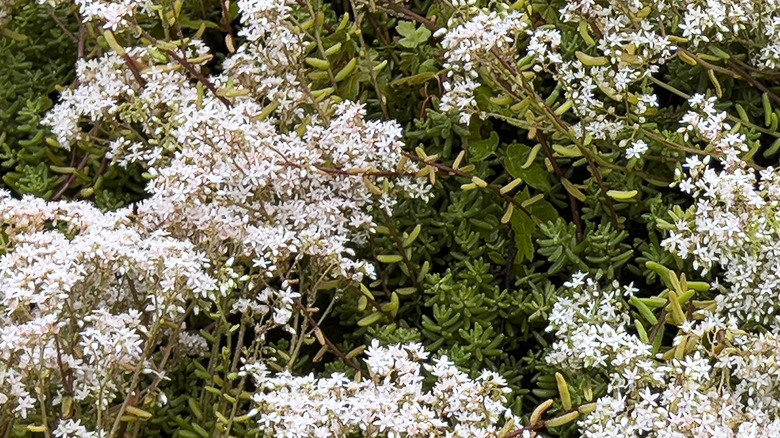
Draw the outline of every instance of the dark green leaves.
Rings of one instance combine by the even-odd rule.
[[[413,22],[401,21],[396,27],[397,32],[404,37],[398,42],[402,47],[409,48],[415,48],[421,44],[425,43],[430,38],[431,34],[430,30],[423,26],[417,28]]]
[[[470,140],[468,143],[468,149],[470,161],[474,163],[480,162],[492,156],[496,149],[499,143],[499,135],[494,131],[491,133],[489,138],[481,140]]]
[[[522,211],[515,211],[510,221],[515,234],[516,242],[517,256],[516,263],[521,263],[526,260],[531,261],[534,256],[534,246],[532,236],[536,229],[536,225],[532,218]],[[514,198],[519,202],[523,202],[531,197],[526,189]]]
[[[513,177],[523,179],[529,186],[547,193],[551,190],[551,184],[549,178],[549,174],[541,164],[537,163],[535,158],[530,164],[528,162],[533,148],[519,144],[513,144],[508,147],[506,151],[505,164],[507,170]]]

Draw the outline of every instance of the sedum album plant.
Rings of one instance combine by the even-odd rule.
[[[632,286],[622,287],[616,284],[603,290],[583,275],[566,284],[571,290],[570,296],[556,303],[550,318],[550,328],[555,331],[557,339],[547,360],[572,375],[587,370],[599,375],[606,385],[606,394],[591,403],[593,412],[579,422],[582,437],[626,436],[699,436],[770,437],[778,433],[777,404],[772,370],[776,368],[776,335],[747,332],[739,328],[735,320],[717,316],[704,309],[693,311],[694,321],[683,321],[673,342],[674,347],[665,354],[655,355],[646,333],[640,327],[638,335],[633,333],[625,300],[637,292]],[[667,298],[673,306],[681,304],[670,290]]]
[[[15,199],[3,192],[2,258],[3,362],[3,427],[7,434],[13,429],[56,436],[118,436],[139,431],[150,407],[167,404],[169,397],[162,388],[173,362],[209,355],[212,369],[223,361],[234,375],[248,360],[259,365],[268,359],[267,338],[275,328],[287,329],[294,356],[304,340],[318,332],[315,303],[326,283],[342,280],[352,284],[375,274],[370,264],[355,258],[355,249],[375,228],[372,212],[391,212],[396,196],[426,197],[426,186],[415,177],[416,166],[401,157],[400,127],[393,122],[366,121],[362,104],[314,98],[308,85],[286,80],[295,77],[302,54],[286,51],[301,46],[302,33],[286,29],[292,40],[278,46],[276,35],[292,25],[290,5],[279,3],[276,10],[258,10],[254,4],[239,4],[248,37],[233,59],[225,60],[224,74],[206,75],[201,66],[213,57],[200,40],[186,39],[124,49],[109,30],[102,35],[112,50],[96,58],[77,61],[77,85],[64,91],[45,119],[59,146],[67,150],[84,143],[101,145],[114,166],[140,166],[148,177],[147,199],[129,208],[106,214],[83,202],[48,203],[32,198]],[[152,5],[137,9],[135,4],[80,4],[84,22],[98,21],[103,28],[146,34],[134,18]],[[190,329],[186,320],[204,312],[218,328],[204,331],[212,339],[238,332],[232,351]],[[227,433],[239,411],[236,397],[221,398],[214,433]],[[243,77],[259,78],[254,65],[274,61],[280,69],[266,72],[264,81],[276,84],[270,97]],[[283,93],[290,98],[284,105],[270,103]]]
[[[780,150],[777,5],[735,1],[603,1],[361,0],[44,1],[20,0],[0,4],[0,169],[0,436],[70,437],[577,437],[777,437],[777,204],[776,154]]]
[[[253,397],[256,414],[263,417],[261,431],[269,436],[347,436],[359,433],[369,436],[387,435],[404,436],[435,436],[464,437],[505,435],[516,427],[518,420],[505,407],[506,382],[495,372],[486,372],[473,381],[444,356],[424,366],[437,381],[430,390],[424,390],[419,361],[427,359],[428,353],[418,344],[408,344],[404,346],[380,347],[376,339],[367,351],[368,379],[358,382],[350,381],[343,373],[335,373],[330,378],[294,377],[286,373],[271,377],[263,366],[248,366],[247,370],[253,377],[260,389]]]

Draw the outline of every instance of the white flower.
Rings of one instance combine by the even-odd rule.
[[[262,432],[270,436],[293,436],[297,437],[342,436],[360,433],[370,436],[392,436],[416,438],[474,437],[499,438],[502,424],[519,425],[519,421],[506,407],[505,380],[494,373],[484,373],[480,379],[472,380],[444,357],[425,367],[436,379],[433,388],[427,391],[423,389],[420,361],[428,354],[418,345],[380,347],[375,340],[368,349],[366,363],[371,379],[352,381],[337,373],[329,377],[295,377],[285,373],[269,377],[262,366],[253,374],[260,389],[253,397],[257,412],[256,421]],[[529,434],[523,435],[531,438],[536,435]]]
[[[648,145],[642,140],[638,140],[633,142],[632,146],[626,150],[626,156],[630,159],[634,158],[638,159],[641,158],[648,149]]]
[[[680,358],[663,359],[664,355],[651,356],[650,347],[629,331],[629,310],[619,298],[622,293],[620,286],[600,289],[591,281],[586,281],[586,285],[574,287],[564,293],[571,298],[564,298],[554,305],[550,321],[557,339],[546,359],[572,375],[582,374],[589,368],[607,376],[607,394],[596,401],[596,410],[579,420],[579,428],[583,437],[600,438],[623,436],[646,436],[660,438],[690,436],[715,437],[774,437],[779,430],[780,398],[780,380],[776,371],[780,366],[780,339],[773,333],[755,334],[739,329],[733,319],[727,322],[710,313],[703,321],[684,324],[673,345],[686,345],[693,350]],[[728,348],[711,348],[716,344],[722,347],[726,343]],[[734,431],[749,431],[735,436]]]
[[[710,155],[702,159],[694,155],[685,159],[688,177],[681,180],[679,189],[693,196],[694,204],[676,224],[677,228],[662,244],[682,258],[691,258],[694,266],[705,272],[719,265],[722,269],[722,278],[727,286],[717,297],[719,311],[746,321],[759,322],[774,330],[779,327],[774,316],[780,309],[772,291],[780,287],[780,279],[776,274],[780,261],[777,242],[780,238],[780,228],[774,220],[767,219],[777,217],[780,194],[776,169],[768,168],[759,174],[739,157],[752,147],[744,135],[732,134],[726,121],[726,114],[715,109],[716,99],[695,95],[690,104],[699,110],[689,112],[683,119],[684,128],[703,140],[709,149],[713,149],[720,171],[710,164]]]
[[[443,32],[441,46],[446,50],[444,67],[448,70],[448,79],[444,84],[445,92],[442,97],[440,110],[460,114],[459,123],[468,124],[472,115],[480,113],[473,93],[480,85],[477,81],[479,67],[488,63],[497,53],[518,63],[519,59],[513,48],[518,37],[525,32],[527,21],[523,14],[516,12],[499,13],[494,11],[473,10],[473,16]],[[469,6],[469,10],[474,8]]]

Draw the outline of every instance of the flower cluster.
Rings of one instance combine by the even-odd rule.
[[[776,330],[779,326],[776,291],[780,283],[777,273],[780,268],[780,256],[778,250],[780,227],[777,221],[780,196],[778,171],[771,167],[759,170],[751,166],[739,157],[752,148],[743,134],[731,132],[731,127],[726,121],[727,114],[715,108],[715,99],[695,95],[690,102],[695,109],[684,117],[682,131],[687,135],[693,135],[704,141],[705,150],[712,154],[702,159],[697,156],[688,157],[686,164],[687,175],[681,178],[680,189],[693,196],[695,203],[685,214],[679,214],[669,236],[664,242],[666,248],[684,258],[692,257],[694,267],[706,272],[719,267],[726,287],[717,297],[721,310],[744,321],[761,324]],[[715,166],[710,156],[717,157]]]
[[[689,0],[659,3],[641,0],[596,2],[584,0],[567,2],[558,12],[564,24],[574,25],[586,45],[572,56],[570,50],[562,48],[562,26],[543,25],[527,31],[527,19],[520,14],[481,10],[469,2],[454,7],[458,12],[450,19],[449,30],[439,30],[446,37],[440,42],[445,51],[445,68],[458,79],[446,84],[441,109],[459,112],[463,123],[473,114],[483,114],[486,108],[477,108],[473,91],[481,85],[476,76],[482,76],[482,83],[519,95],[524,94],[511,79],[525,66],[533,64],[533,72],[548,72],[562,87],[578,120],[574,127],[579,137],[591,136],[599,140],[619,140],[625,148],[638,127],[645,122],[648,109],[656,105],[656,94],[647,84],[647,79],[658,73],[659,67],[673,58],[679,46],[684,52],[678,56],[694,66],[700,61],[693,53],[712,51],[727,60],[729,43],[742,44],[750,54],[749,63],[760,69],[775,69],[780,61],[780,5],[775,2],[760,5],[744,0]],[[518,50],[505,50],[520,45],[527,34],[526,58],[521,58]],[[478,75],[479,65],[492,65],[484,74]],[[704,58],[713,60],[713,56],[704,54]]]
[[[472,114],[478,113],[474,92],[480,85],[477,81],[479,68],[484,64],[489,64],[488,60],[497,57],[508,59],[516,65],[519,61],[515,45],[522,34],[523,36],[528,25],[525,15],[514,11],[501,12],[491,11],[481,11],[471,6],[463,9],[470,11],[471,18],[460,23],[453,19],[449,29],[443,27],[437,31],[437,36],[443,35],[441,45],[446,50],[444,67],[448,70],[449,81],[444,83],[445,91],[440,106],[443,111],[455,111],[460,114],[460,122],[468,124]]]
[[[709,45],[721,45],[725,48],[730,41],[746,39],[753,44],[746,45],[751,63],[758,68],[769,69],[776,69],[780,63],[780,4],[773,1],[761,5],[745,0],[709,0],[705,2],[693,0],[681,1],[674,9],[667,7],[662,10],[661,18],[665,20],[674,20],[680,23],[677,30],[680,36],[690,41],[692,48],[703,48]]]
[[[528,31],[528,18],[516,12],[504,13],[465,8],[472,16],[449,30],[439,30],[445,35],[441,43],[445,51],[445,67],[453,80],[444,84],[445,91],[439,108],[460,113],[461,122],[467,123],[471,115],[487,116],[486,108],[478,106],[474,94],[483,83],[518,99],[514,108],[543,107],[550,105],[537,94],[535,80],[539,73],[549,73],[560,86],[566,101],[554,110],[558,116],[570,110],[576,118],[572,125],[576,138],[614,142],[627,151],[628,158],[641,158],[646,150],[638,130],[657,105],[656,95],[645,84],[647,78],[658,72],[659,66],[671,59],[675,46],[659,27],[657,19],[648,16],[651,6],[640,1],[595,4],[591,1],[568,2],[559,12],[564,22],[579,27],[581,33],[588,41],[590,54],[578,50],[573,57],[562,47],[563,35],[561,29],[546,24]],[[509,112],[508,116],[517,119],[525,118]],[[537,124],[529,122],[529,130],[533,131]]]
[[[147,14],[151,13],[154,3],[150,0],[122,0],[118,1],[94,0],[75,0],[74,3],[78,6],[84,22],[98,21],[102,24],[104,29],[116,30],[129,24],[128,19],[132,19],[139,10],[143,13]],[[39,3],[45,3],[56,5],[67,3],[62,0],[38,0]]]
[[[669,437],[692,436],[748,438],[777,436],[780,431],[780,407],[776,401],[778,396],[777,373],[780,363],[777,347],[780,339],[770,334],[752,334],[739,329],[734,320],[726,320],[703,312],[698,322],[683,324],[674,342],[672,353],[655,357],[650,353],[651,346],[629,331],[627,323],[630,317],[619,295],[632,292],[631,288],[612,287],[602,290],[591,280],[576,279],[568,284],[572,296],[555,304],[551,317],[552,325],[558,339],[548,360],[575,375],[587,368],[607,376],[607,394],[596,401],[595,411],[578,421],[582,436],[589,438],[624,437]]]
[[[630,319],[623,298],[631,295],[636,291],[631,287],[621,288],[617,283],[605,290],[600,289],[596,282],[581,273],[576,275],[563,286],[571,289],[568,296],[561,298],[555,305],[550,317],[548,331],[554,331],[559,341],[554,344],[547,356],[548,362],[570,370],[599,369],[611,368],[610,389],[635,389],[639,382],[658,384],[663,382],[662,375],[646,372],[653,368],[653,358],[649,346],[630,334],[629,327]]]
[[[132,141],[126,138],[127,134],[113,137],[109,153],[118,165],[125,166],[131,162],[142,162],[147,165],[155,165],[167,150],[175,148],[169,135],[170,126],[177,126],[176,113],[181,110],[181,105],[189,101],[197,100],[198,94],[181,68],[170,62],[163,62],[154,57],[155,49],[136,47],[126,49],[126,58],[112,51],[99,58],[78,60],[76,67],[78,87],[63,90],[59,102],[45,117],[44,123],[50,126],[61,146],[70,149],[72,145],[80,141],[89,142],[96,138],[93,131],[83,129],[85,125],[109,122],[113,120],[138,122],[143,121],[143,134],[148,140],[144,144],[136,139]],[[208,60],[208,49],[198,41],[191,41],[178,51],[177,55],[190,60],[195,65]],[[139,74],[144,83],[140,83],[134,75],[130,64],[139,69],[143,67]]]
[[[305,32],[295,30],[288,3],[242,1],[238,3],[246,43],[226,60],[221,75],[209,75],[203,66],[213,57],[199,40],[167,41],[163,44],[122,48],[116,40],[99,58],[78,60],[76,85],[62,92],[60,100],[44,119],[62,148],[74,150],[90,144],[92,153],[101,148],[114,166],[137,166],[145,170],[147,198],[130,208],[107,214],[84,202],[46,202],[29,198],[17,200],[0,193],[0,235],[5,239],[0,262],[0,407],[23,417],[62,405],[62,422],[48,424],[60,436],[116,433],[110,423],[124,414],[114,406],[117,399],[154,399],[168,370],[157,365],[176,363],[156,356],[164,348],[167,355],[208,355],[207,340],[187,331],[187,315],[217,315],[220,323],[233,312],[254,335],[235,355],[262,350],[268,330],[284,326],[299,343],[311,328],[305,318],[294,317],[299,308],[313,306],[322,284],[330,280],[357,282],[374,273],[371,263],[355,258],[356,250],[376,228],[375,215],[391,214],[398,196],[428,198],[426,180],[417,177],[418,167],[403,156],[400,126],[393,121],[368,121],[363,104],[312,98],[307,85],[295,82]],[[115,3],[113,9],[91,1],[83,19],[101,18],[112,28],[134,13],[137,2]],[[151,386],[141,384],[141,373],[158,376]]]
[[[176,239],[161,231],[147,232],[133,225],[130,210],[104,214],[87,203],[79,202],[48,203],[34,198],[14,199],[6,192],[0,192],[0,221],[5,242],[0,259],[0,363],[0,405],[4,411],[13,412],[24,418],[40,403],[87,402],[102,410],[117,397],[127,397],[125,382],[134,372],[148,367],[148,353],[165,338],[174,340],[185,327],[182,322],[189,300],[210,295],[217,281],[210,276],[208,259],[189,242]],[[51,386],[55,387],[54,400],[45,400]]]
[[[568,2],[560,11],[564,21],[578,25],[583,35],[594,34],[598,39],[591,40],[592,54],[577,52],[573,59],[563,59],[557,44],[548,43],[548,49],[534,52],[537,62],[547,70],[562,84],[568,99],[573,102],[572,109],[580,121],[574,127],[582,137],[589,136],[599,140],[613,140],[621,138],[621,147],[627,146],[626,133],[631,137],[637,126],[645,122],[645,116],[653,107],[657,106],[655,94],[647,92],[642,86],[643,80],[657,72],[659,67],[669,59],[676,48],[663,32],[659,32],[657,24],[653,18],[647,16],[652,6],[639,1],[623,2],[609,2],[603,5],[587,1]],[[614,109],[614,105],[628,103],[628,115],[620,115]],[[629,158],[640,158],[643,153],[636,153],[636,148],[628,151]],[[547,29],[541,29],[536,32],[549,33]]]
[[[65,92],[47,119],[63,147],[92,135],[79,128],[85,123],[116,124],[109,151],[116,164],[141,163],[152,178],[147,188],[152,197],[138,206],[139,219],[148,229],[164,229],[180,238],[194,237],[215,262],[232,256],[247,259],[264,279],[292,270],[305,261],[309,268],[322,272],[326,278],[347,277],[357,280],[373,271],[369,264],[353,260],[349,242],[361,243],[374,226],[372,211],[376,200],[384,211],[391,212],[394,192],[426,198],[425,185],[414,178],[415,166],[401,158],[400,128],[396,123],[366,121],[363,106],[347,102],[335,107],[330,121],[311,116],[302,133],[281,131],[278,119],[268,118],[267,107],[253,96],[236,97],[229,105],[215,95],[204,96],[188,84],[188,77],[172,58],[162,64],[143,48],[130,48],[127,53],[148,67],[139,74],[144,83],[140,85],[123,58],[114,53],[97,60],[80,62],[78,70],[79,87]],[[209,58],[202,44],[192,43],[178,55],[192,60]],[[229,76],[211,77],[216,87],[230,82]],[[141,136],[123,127],[141,121]],[[239,249],[229,254],[226,240]],[[392,179],[397,174],[407,179]]]
[[[247,366],[246,371],[256,379],[259,390],[253,397],[258,423],[262,431],[269,436],[312,437],[350,436],[357,433],[367,437],[389,436],[424,437],[496,438],[507,435],[519,422],[505,406],[507,390],[503,378],[492,372],[485,372],[474,381],[455,367],[445,356],[423,366],[436,379],[433,388],[425,389],[421,362],[429,356],[419,345],[381,347],[375,340],[367,352],[366,362],[370,378],[352,381],[339,372],[327,378],[295,377],[289,374],[269,375],[263,366]]]
[[[257,101],[268,103],[271,111],[279,115],[282,122],[300,121],[305,115],[301,105],[307,103],[308,90],[300,68],[305,52],[304,34],[291,18],[293,2],[285,0],[266,1],[250,0],[239,0],[237,5],[241,14],[242,27],[238,35],[246,38],[246,42],[237,48],[237,52],[226,60],[223,66],[226,75],[252,94]]]

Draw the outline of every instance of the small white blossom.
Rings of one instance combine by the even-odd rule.
[[[642,140],[638,140],[633,142],[632,146],[626,150],[626,156],[630,159],[634,158],[638,159],[641,158],[648,149],[648,145]]]
[[[780,228],[772,218],[777,217],[780,194],[776,169],[770,167],[758,172],[741,159],[740,155],[751,148],[745,135],[731,133],[731,126],[725,122],[727,115],[715,108],[716,99],[695,95],[689,103],[697,110],[688,112],[684,117],[682,131],[701,138],[714,153],[721,171],[710,165],[710,155],[701,160],[698,156],[689,156],[684,165],[688,175],[681,178],[680,189],[692,195],[695,204],[674,224],[676,228],[662,244],[682,258],[691,258],[694,266],[704,272],[720,267],[725,285],[717,297],[721,313],[736,317],[743,322],[758,323],[775,330],[779,328],[777,316],[780,309],[774,292],[780,285],[780,253],[778,243],[780,239]]]

